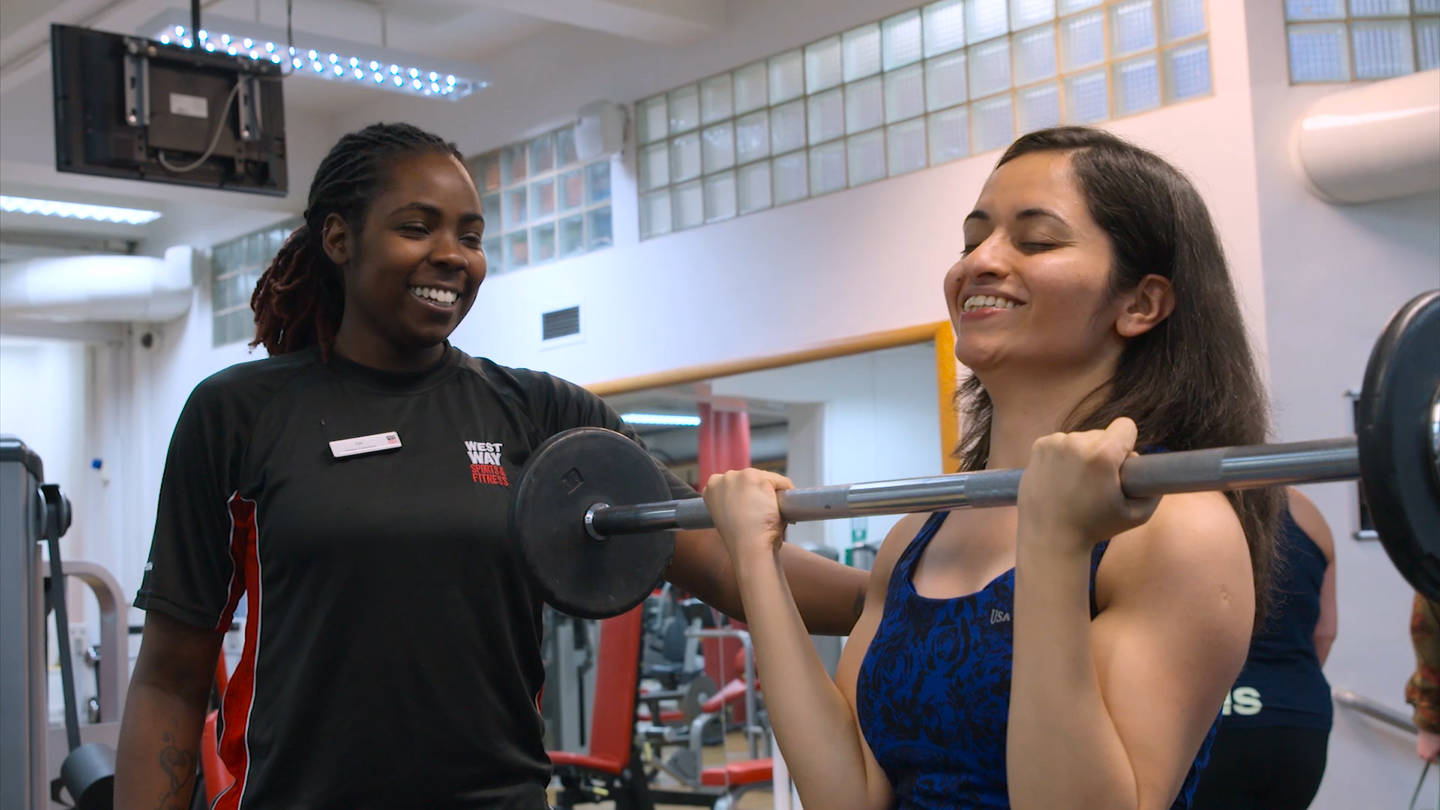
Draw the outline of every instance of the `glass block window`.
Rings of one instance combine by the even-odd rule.
[[[216,347],[253,339],[255,333],[254,318],[249,302],[259,277],[269,265],[290,233],[302,223],[298,217],[228,241],[215,244],[211,249],[212,345]]]
[[[1440,0],[1285,0],[1290,78],[1292,84],[1346,82],[1384,79],[1440,67]]]
[[[871,183],[1008,145],[1018,134],[1063,123],[1090,124],[1212,93],[1206,0],[938,0],[844,31],[636,102],[640,237],[645,239]],[[1390,0],[1354,0],[1374,5]]]
[[[568,126],[470,158],[466,162],[481,196],[486,225],[483,244],[489,273],[507,272],[612,246],[610,163],[608,156],[585,164],[577,156],[573,126]],[[688,95],[678,97],[669,114],[683,116],[692,128],[698,120],[706,94],[692,86]],[[654,117],[666,115],[666,99],[661,97],[657,108],[639,108],[640,126],[660,126],[665,132],[665,122]],[[668,178],[668,153],[650,159],[662,161],[642,176]],[[699,150],[698,134],[682,151]]]

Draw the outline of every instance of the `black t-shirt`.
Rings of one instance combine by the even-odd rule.
[[[224,696],[221,754],[236,780],[218,808],[543,807],[549,767],[536,700],[542,684],[540,601],[506,528],[509,495],[529,454],[547,437],[574,426],[600,426],[633,435],[603,401],[581,388],[544,373],[503,367],[448,347],[441,364],[415,375],[382,372],[310,350],[233,366],[198,384],[180,416],[167,458],[150,561],[135,604],[200,627],[226,629],[243,593],[248,605],[244,650]],[[383,449],[338,457],[330,444],[364,437]],[[693,490],[670,475],[672,497],[693,497]]]

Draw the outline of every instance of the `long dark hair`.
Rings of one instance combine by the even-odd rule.
[[[1137,446],[1174,451],[1265,442],[1269,410],[1218,235],[1203,200],[1188,179],[1160,157],[1101,130],[1082,127],[1059,127],[1024,134],[1005,151],[996,167],[1032,152],[1063,152],[1069,154],[1071,170],[1092,218],[1110,238],[1115,256],[1109,284],[1112,295],[1132,290],[1147,273],[1167,277],[1174,291],[1174,311],[1153,329],[1126,342],[1113,378],[1065,419],[1064,431],[1102,429],[1120,415],[1131,417],[1138,426]],[[1279,495],[1269,488],[1226,493],[1242,524],[1248,541],[1254,579],[1258,624],[1268,603]],[[956,399],[964,417],[964,431],[955,453],[965,470],[984,469],[989,457],[993,403],[981,382],[972,374],[961,383]]]
[[[331,213],[342,217],[353,233],[359,234],[370,205],[395,157],[435,152],[461,158],[453,143],[408,124],[374,124],[341,137],[319,165],[311,185],[302,224],[290,234],[259,279],[250,301],[255,315],[256,333],[251,347],[262,344],[272,356],[319,345],[322,356],[328,356],[343,314],[343,279],[339,268],[326,256],[321,243],[323,224]]]

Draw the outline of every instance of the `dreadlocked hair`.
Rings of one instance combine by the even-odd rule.
[[[371,203],[395,158],[433,152],[463,159],[454,144],[406,123],[376,123],[342,137],[319,164],[311,184],[302,224],[291,233],[260,278],[250,300],[257,328],[251,347],[263,344],[271,356],[318,346],[323,358],[329,357],[343,313],[344,293],[341,269],[325,254],[321,242],[324,224],[331,213],[341,217],[353,233],[359,234]]]

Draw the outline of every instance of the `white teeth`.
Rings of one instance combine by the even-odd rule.
[[[987,295],[976,295],[965,299],[962,310],[967,312],[983,308],[1012,309],[1022,304],[1010,299]]]
[[[423,298],[444,304],[453,304],[458,298],[458,294],[452,291],[428,287],[410,287],[410,292],[418,297]]]

